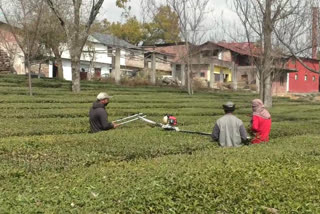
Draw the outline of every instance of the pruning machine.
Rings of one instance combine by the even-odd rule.
[[[165,130],[171,131],[184,132],[182,133],[196,134],[210,136],[212,135],[209,133],[194,131],[187,130],[183,130],[179,129],[176,125],[177,125],[177,121],[176,117],[175,117],[171,115],[165,115],[163,119],[163,123],[165,124],[155,122],[155,121],[150,120],[140,116],[138,116],[141,120],[153,126],[159,127]]]
[[[118,125],[122,125],[138,120],[142,118],[145,118],[146,116],[146,115],[142,113],[137,113],[139,114],[136,114],[126,117],[118,119],[114,121],[111,121],[117,123]]]
[[[176,125],[177,125],[177,118],[173,116],[168,114],[163,117],[163,123],[159,123],[146,118],[146,115],[142,113],[137,113],[139,114],[136,114],[113,121],[114,122],[119,124],[117,125],[122,125],[135,121],[140,120],[147,123],[152,126],[159,127],[167,131],[173,131],[192,134],[196,134],[210,136],[212,135],[209,133],[200,132],[196,131],[184,130],[179,129]]]

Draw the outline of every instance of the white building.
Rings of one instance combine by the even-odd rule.
[[[126,66],[126,55],[129,50],[138,50],[139,48],[125,41],[111,35],[105,34],[95,33],[89,36],[87,43],[84,47],[81,57],[80,66],[81,76],[84,75],[89,79],[92,77],[105,77],[109,76],[113,68],[113,64],[115,56],[115,49],[120,48],[120,66]],[[67,80],[72,80],[71,63],[69,51],[66,49],[62,55],[63,77]],[[49,77],[55,77],[56,75],[55,71],[56,69],[52,61],[49,65]]]

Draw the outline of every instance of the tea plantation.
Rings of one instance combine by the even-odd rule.
[[[193,97],[178,89],[159,87],[128,87],[99,82],[82,82],[82,91],[79,95],[70,92],[70,82],[45,79],[33,79],[33,97],[28,96],[26,77],[16,76],[0,76],[0,138],[0,213],[221,213],[320,213],[320,106],[318,102],[307,100],[291,100],[287,98],[274,98],[274,107],[270,110],[273,120],[270,142],[266,144],[233,148],[219,148],[209,137],[161,130],[157,128],[153,128],[140,121],[128,124],[115,130],[89,135],[88,111],[97,94],[103,90],[114,96],[107,108],[111,120],[121,118],[139,112],[147,114],[150,119],[160,122],[164,114],[169,113],[177,116],[180,129],[207,132],[211,132],[215,121],[223,114],[221,103],[230,100],[236,103],[237,109],[235,113],[248,127],[250,119],[250,101],[258,96],[252,93],[210,92],[197,92]]]

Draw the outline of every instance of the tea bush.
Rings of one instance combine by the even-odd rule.
[[[26,76],[0,76],[0,213],[245,213],[320,213],[320,153],[319,149],[320,109],[318,102],[302,100],[291,100],[287,98],[274,98],[274,107],[270,110],[273,122],[269,143],[227,149],[218,147],[209,137],[168,131],[150,127],[141,121],[131,123],[117,129],[89,135],[88,112],[98,92],[105,91],[114,96],[107,108],[110,121],[139,112],[147,114],[150,119],[160,122],[164,114],[169,113],[177,116],[180,129],[211,132],[215,122],[223,113],[221,107],[222,103],[231,100],[236,103],[236,115],[248,126],[250,122],[250,101],[258,96],[252,93],[208,91],[197,92],[192,96],[188,96],[183,90],[158,86],[133,87],[127,86],[117,86],[109,82],[93,82],[83,81],[81,94],[70,93],[70,82],[45,79],[34,79],[34,97],[28,96]]]

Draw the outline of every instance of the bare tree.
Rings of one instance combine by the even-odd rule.
[[[280,61],[291,56],[300,57],[306,50],[310,49],[311,45],[309,36],[312,26],[305,23],[310,23],[311,17],[310,19],[312,1],[304,0],[266,0],[262,1],[258,0],[233,0],[235,10],[238,15],[243,26],[246,38],[249,44],[253,41],[258,43],[255,45],[250,46],[252,55],[256,55],[254,62],[257,68],[257,75],[260,81],[260,97],[268,108],[272,106],[272,77],[279,68],[279,64],[285,65]],[[260,48],[259,52],[257,52],[257,46]]]
[[[187,88],[189,95],[193,94],[192,83],[193,76],[192,65],[192,59],[194,54],[190,45],[200,44],[203,40],[206,34],[207,29],[204,24],[206,17],[210,11],[208,8],[209,0],[164,0],[159,3],[154,0],[150,0],[144,3],[145,12],[151,13],[151,17],[155,15],[158,8],[163,4],[169,6],[177,15],[179,20],[180,32],[182,38],[185,43],[186,49],[186,53],[181,55],[181,60],[187,65],[186,72]]]
[[[1,1],[0,8],[9,27],[10,31],[18,45],[24,56],[24,63],[25,69],[28,73],[29,91],[30,96],[32,96],[31,66],[31,61],[38,57],[41,52],[41,46],[38,42],[39,36],[39,31],[41,23],[41,19],[43,10],[43,0],[20,0],[6,1]]]
[[[59,20],[67,39],[67,43],[69,50],[71,60],[72,74],[72,91],[76,93],[80,92],[80,60],[82,51],[85,44],[89,35],[89,30],[95,19],[104,1],[104,0],[93,1],[89,1],[76,0],[64,2],[60,4],[61,2],[54,0],[46,0],[47,3]],[[64,12],[66,7],[70,9],[69,13],[62,13],[63,10]]]
[[[54,61],[57,66],[58,70],[58,76],[57,76],[59,79],[63,79],[63,75],[62,54],[63,52],[66,48],[66,37],[63,29],[54,13],[53,13],[49,7],[45,7],[44,9],[43,18],[42,16],[43,23],[41,26],[39,42],[45,46],[48,50],[48,52],[54,55]]]

